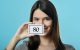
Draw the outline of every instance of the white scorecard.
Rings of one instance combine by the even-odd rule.
[[[43,35],[44,31],[44,25],[40,24],[29,24],[28,27],[28,33],[30,34],[39,35]]]

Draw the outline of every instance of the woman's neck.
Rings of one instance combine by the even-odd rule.
[[[38,50],[55,50],[56,49],[54,43],[52,41],[48,41],[50,40],[44,37],[40,37],[40,44]]]
[[[52,46],[55,47],[54,42],[49,40],[48,38],[44,37],[41,36],[40,39],[40,45],[48,46]]]

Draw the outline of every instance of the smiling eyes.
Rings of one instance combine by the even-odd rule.
[[[49,17],[45,17],[46,20],[51,20],[51,18]]]
[[[44,17],[43,20],[51,20],[51,18],[49,17]],[[40,18],[34,17],[32,18],[36,21],[40,20],[38,19]]]
[[[37,21],[40,19],[36,17],[32,18]]]

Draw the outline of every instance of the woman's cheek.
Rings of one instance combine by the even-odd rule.
[[[34,24],[38,24],[38,21],[33,21]]]
[[[45,25],[49,27],[50,27],[52,22],[51,21],[47,21],[43,23],[45,24]]]

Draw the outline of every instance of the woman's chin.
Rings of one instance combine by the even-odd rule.
[[[41,36],[46,36],[47,33],[45,32],[40,35]]]

